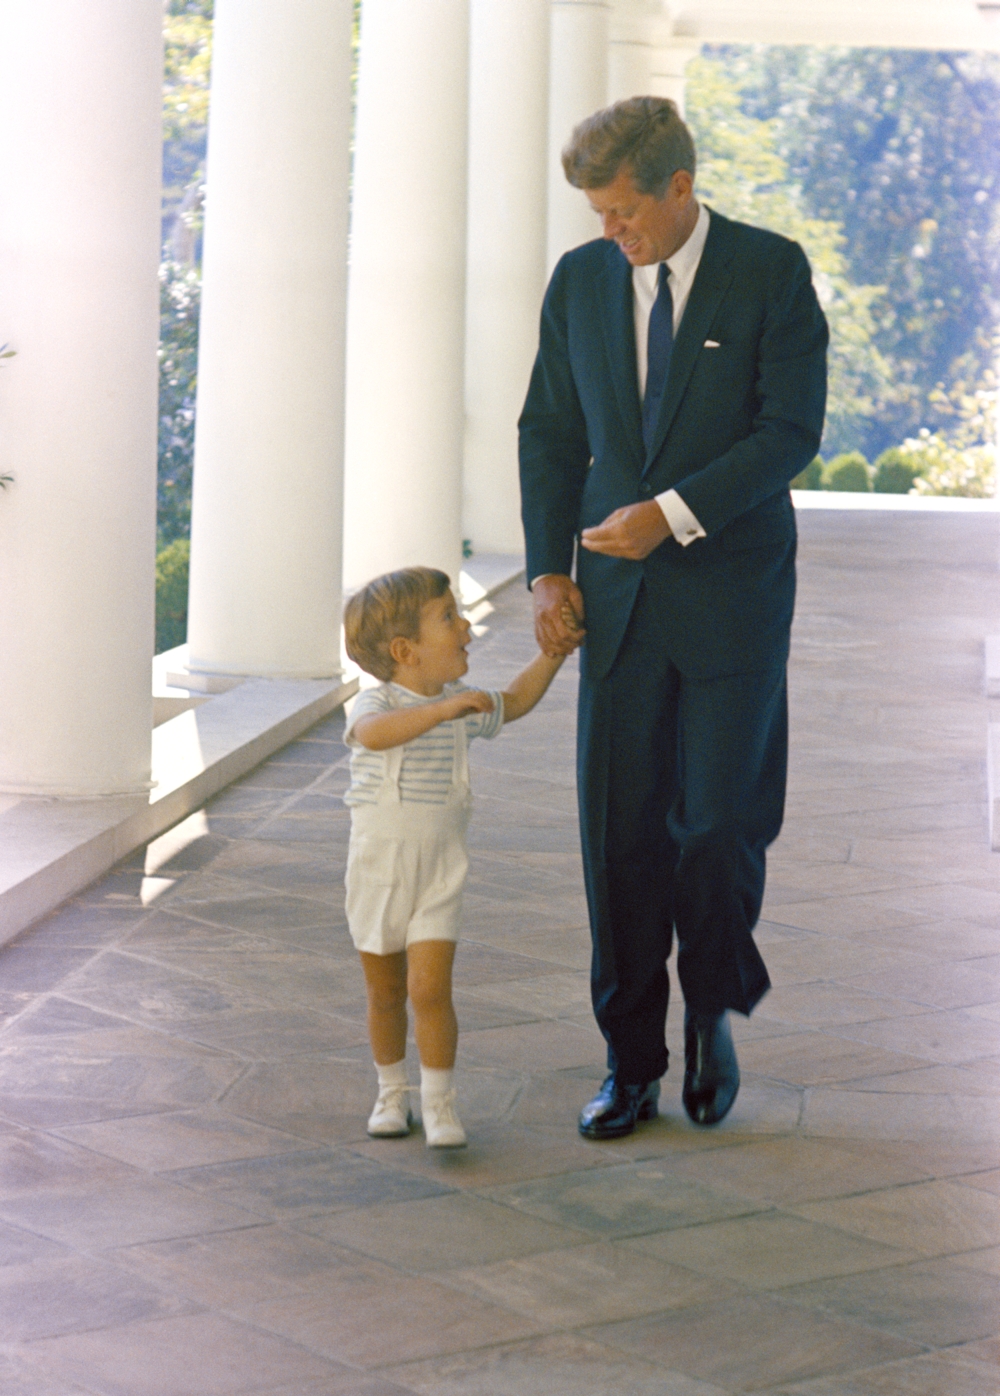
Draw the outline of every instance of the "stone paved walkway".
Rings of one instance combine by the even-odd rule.
[[[981,640],[1000,620],[996,519],[980,516],[805,513],[801,594],[792,674],[793,758],[787,828],[774,850],[761,941],[775,986],[750,1023],[737,1023],[744,1082],[733,1116],[713,1132],[691,1128],[679,1107],[679,1008],[668,1025],[675,1066],[664,1082],[663,1117],[618,1144],[587,1144],[575,1134],[575,1112],[602,1076],[602,1044],[590,1018],[572,774],[574,672],[566,668],[539,713],[475,752],[476,813],[465,939],[457,961],[462,1112],[472,1138],[464,1154],[428,1154],[419,1131],[406,1141],[369,1141],[363,1128],[375,1081],[365,1045],[361,982],[343,922],[341,881],[347,834],[341,718],[328,720],[148,849],[0,954],[0,1391],[5,1396],[402,1396],[709,1396],[748,1391],[821,1396],[997,1396],[1000,1371],[1000,857],[986,850]],[[498,684],[530,655],[525,593],[503,592],[475,654],[473,679]]]

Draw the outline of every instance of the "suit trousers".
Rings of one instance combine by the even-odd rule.
[[[688,1007],[713,1014],[731,1009],[747,1015],[771,985],[752,936],[763,898],[766,848],[779,833],[783,815],[787,757],[787,705],[784,661],[763,671],[692,680],[679,672],[666,653],[656,608],[643,584],[614,665],[604,678],[580,677],[578,735],[578,783],[585,878],[593,940],[592,993],[595,1016],[608,1045],[608,1066],[626,1084],[657,1080],[667,1069],[665,1026],[669,992],[666,964],[675,927],[678,941],[678,979]]]

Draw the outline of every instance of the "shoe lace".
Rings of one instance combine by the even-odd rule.
[[[387,1104],[391,1102],[403,1104],[400,1098],[419,1090],[419,1086],[389,1084],[380,1086],[377,1098],[376,1105]]]
[[[458,1124],[455,1107],[457,1098],[455,1089],[453,1088],[443,1094],[430,1096],[422,1099],[422,1108],[425,1113],[431,1115],[437,1123]]]

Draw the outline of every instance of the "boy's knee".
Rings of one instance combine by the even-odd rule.
[[[411,974],[409,985],[409,997],[416,1012],[427,1012],[447,1006],[451,1003],[450,983],[448,979],[423,971]]]

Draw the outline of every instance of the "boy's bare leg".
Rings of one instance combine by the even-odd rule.
[[[410,945],[406,954],[408,961],[408,989],[414,1012],[416,1041],[422,1066],[439,1070],[449,1070],[454,1067],[458,1035],[457,1022],[452,1002],[451,981],[455,942],[442,940],[421,940]]]
[[[370,1041],[375,1062],[380,1066],[388,1066],[404,1060],[406,1049],[407,1019],[406,1009],[407,987],[407,956],[405,951],[384,956],[360,951],[367,992],[367,1018]]]

